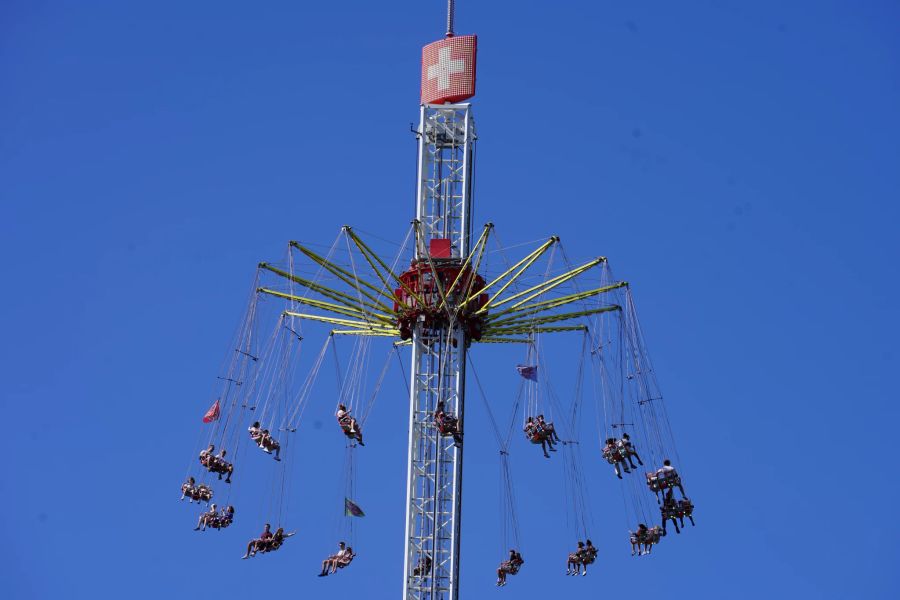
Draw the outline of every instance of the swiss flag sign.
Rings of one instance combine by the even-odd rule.
[[[438,104],[448,102],[452,103],[459,102],[475,95],[475,75],[477,35],[449,37],[425,46],[422,53],[421,100],[422,104]]]

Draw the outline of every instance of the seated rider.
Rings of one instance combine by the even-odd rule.
[[[209,506],[208,510],[200,515],[197,526],[193,529],[196,531],[203,531],[207,526],[212,524],[218,517],[217,505],[214,503]]]
[[[693,527],[696,525],[692,516],[693,509],[694,507],[691,500],[687,498],[684,498],[678,502],[679,519],[681,522],[681,527],[684,528],[684,518],[687,517],[690,521]]]
[[[550,457],[547,451],[548,440],[543,431],[538,428],[538,425],[534,418],[529,416],[523,429],[529,441],[535,444],[540,443],[545,457],[548,458]],[[550,449],[555,451],[551,443]]]
[[[640,523],[636,532],[631,532],[630,540],[632,547],[632,556],[646,554],[643,547],[649,545],[649,540],[650,534],[649,530],[645,524]]]
[[[622,479],[620,469],[626,473],[630,473],[629,467],[625,462],[625,454],[619,446],[615,438],[607,438],[602,452],[604,457],[609,463],[613,464],[616,475],[619,479]]]
[[[227,527],[233,522],[234,512],[234,506],[228,505],[222,510],[220,514],[217,518],[215,524],[217,528]]]
[[[496,585],[499,586],[505,586],[507,574],[512,575],[517,574],[524,561],[521,554],[514,549],[510,550],[509,558],[505,561],[501,562],[497,572],[498,577]]]
[[[270,523],[265,523],[264,530],[259,537],[252,540],[248,543],[247,549],[245,555],[240,558],[246,559],[256,554],[273,536],[270,530]]]
[[[629,434],[624,433],[619,443],[623,449],[625,456],[628,460],[631,468],[636,469],[636,467],[631,459],[632,456],[638,460],[639,465],[643,466],[643,463],[631,442]]]
[[[271,453],[274,449],[275,453],[274,460],[280,461],[280,444],[273,438],[268,429],[262,430],[262,435],[260,443],[260,447],[264,452]]]
[[[678,487],[683,499],[685,496],[684,489],[683,489],[680,477],[672,465],[670,459],[665,459],[661,468],[656,471],[656,475],[659,480],[665,479],[667,482],[667,487]]]
[[[452,435],[457,446],[462,443],[461,433],[459,430],[459,424],[458,419],[445,411],[445,402],[442,400],[437,403],[437,406],[434,415],[434,422],[441,435]]]
[[[432,563],[432,559],[430,555],[424,553],[420,558],[417,564],[413,570],[413,577],[425,577],[431,571]]]
[[[190,475],[183,484],[181,488],[182,492],[181,501],[187,496],[189,497],[189,502],[192,502],[194,494],[195,488],[195,479]]]
[[[587,574],[587,565],[595,562],[598,551],[589,539],[584,543],[578,541],[578,549],[568,557],[567,570],[567,574],[576,575],[580,573],[584,576]],[[583,565],[583,572],[580,570]]]
[[[267,552],[276,550],[280,548],[286,538],[293,536],[296,532],[285,533],[283,528],[279,527],[268,544],[263,547],[263,552]]]
[[[342,429],[347,437],[355,439],[362,447],[363,445],[361,429],[356,419],[349,414],[349,411],[344,404],[339,403],[336,414],[337,420]]]
[[[218,479],[222,480],[222,473],[227,474],[226,483],[231,483],[230,478],[233,471],[233,467],[225,458],[227,451],[223,448],[210,460],[210,464],[207,468],[212,472],[218,473]]]
[[[338,569],[342,569],[348,566],[352,561],[355,557],[352,547],[348,546],[347,547],[343,555],[336,558],[336,559],[333,563],[333,567],[332,574]]]
[[[328,556],[322,563],[322,571],[318,576],[323,577],[335,572],[337,568],[337,562],[345,557],[347,550],[345,542],[341,541],[339,543],[339,550],[336,554]]]
[[[536,421],[538,429],[546,435],[551,446],[560,441],[559,437],[552,422],[546,422],[543,414],[537,415]]]
[[[590,539],[587,539],[582,554],[582,564],[585,565],[584,574],[586,574],[586,565],[591,564],[595,562],[598,551],[596,547],[592,543]]]
[[[578,575],[580,572],[580,566],[583,561],[583,554],[585,546],[584,542],[579,541],[578,546],[576,551],[568,555],[566,575]]]
[[[675,518],[679,516],[679,508],[678,504],[674,498],[673,490],[671,488],[667,490],[663,503],[660,507],[662,518],[662,535],[666,535],[666,529],[668,520],[672,521],[676,531],[679,535],[680,533],[679,525]],[[683,519],[681,524],[683,527]]]
[[[199,455],[199,460],[201,465],[208,468],[212,461],[214,454],[215,448],[213,444],[210,444],[207,449],[201,451]]]
[[[659,526],[654,526],[648,530],[647,535],[648,541],[649,542],[645,543],[646,553],[650,554],[652,550],[652,546],[656,544],[660,541],[662,534],[662,528]]]

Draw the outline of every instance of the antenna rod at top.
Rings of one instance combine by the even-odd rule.
[[[455,2],[454,0],[448,0],[447,17],[447,29],[446,36],[451,38],[454,34],[454,24]]]

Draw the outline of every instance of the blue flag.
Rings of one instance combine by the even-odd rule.
[[[366,515],[361,508],[349,498],[345,497],[345,516],[363,517]]]

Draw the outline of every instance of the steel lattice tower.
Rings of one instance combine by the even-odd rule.
[[[461,429],[464,423],[465,389],[466,331],[457,319],[435,327],[421,319],[414,326],[412,334],[412,353],[404,578],[404,599],[455,600],[459,594],[460,531],[462,488],[463,448],[450,437],[442,437],[436,428],[433,417],[438,401],[443,401],[446,410],[456,415]],[[473,194],[472,186],[475,133],[470,104],[465,104],[422,105],[418,130],[418,156],[416,214],[419,232],[415,257],[417,262],[438,264],[443,268],[461,265],[470,250]]]

